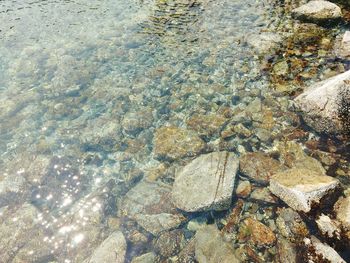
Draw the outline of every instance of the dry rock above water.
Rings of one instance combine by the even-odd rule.
[[[316,131],[337,134],[342,133],[345,129],[349,128],[349,116],[348,107],[350,94],[350,87],[349,83],[350,79],[350,71],[349,71],[323,81],[316,83],[307,89],[295,99],[298,108],[302,111],[304,119],[308,125],[315,129]]]
[[[293,168],[276,174],[270,181],[270,191],[292,208],[298,211],[309,212],[311,209],[313,204],[318,204],[323,197],[329,194],[339,186],[339,182],[337,179],[321,174],[312,170],[301,168]]]
[[[307,257],[307,262],[321,262],[340,263],[344,263],[346,262],[333,248],[326,244],[321,242],[321,241],[314,236],[309,237],[311,238],[306,238],[305,237],[304,242],[309,251],[308,250]]]
[[[224,242],[221,236],[220,232],[215,225],[209,225],[198,230],[195,236],[195,256],[196,260],[200,263],[235,263],[241,262],[237,258],[233,250],[229,244]]]
[[[340,234],[341,230],[340,229],[340,225],[338,221],[334,220],[332,220],[329,216],[322,214],[316,221],[318,228],[323,235],[329,238],[335,238],[340,239]]]
[[[316,22],[317,23],[322,23],[330,21],[339,19],[342,17],[342,13],[340,7],[335,4],[328,1],[318,0],[314,0],[316,1],[311,1],[297,8],[292,11],[292,15],[297,18],[304,21]]]
[[[201,152],[205,147],[205,142],[195,133],[191,131],[181,128],[172,126],[170,127],[162,127],[156,130],[154,142],[154,153],[157,158],[164,158],[172,160],[178,159],[184,157],[190,156],[194,156]]]
[[[336,217],[345,229],[349,231],[350,229],[350,198],[349,196],[344,198],[343,197],[338,200],[335,205],[334,209],[336,213]]]
[[[225,152],[213,152],[213,153],[201,155],[179,170],[176,175],[172,191],[172,195],[173,201],[176,207],[182,210],[189,212],[205,211],[213,209],[214,210],[224,210],[229,208],[235,183],[235,180],[238,168],[238,159],[233,153]]]

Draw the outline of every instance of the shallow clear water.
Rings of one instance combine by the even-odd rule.
[[[271,80],[261,69],[261,55],[247,43],[250,37],[265,32],[278,32],[285,29],[290,19],[283,14],[282,8],[272,1],[239,0],[235,1],[113,1],[109,0],[97,1],[15,1],[5,0],[0,3],[0,163],[3,194],[0,198],[0,223],[23,214],[23,204],[34,206],[35,230],[29,230],[24,226],[12,236],[3,236],[10,241],[3,249],[3,262],[46,262],[53,259],[59,262],[82,262],[114,227],[111,219],[120,217],[119,202],[129,189],[163,163],[169,168],[161,180],[171,185],[174,170],[186,162],[180,159],[172,162],[154,156],[154,133],[157,128],[170,125],[189,128],[188,119],[195,114],[215,114],[226,109],[241,110],[255,100],[260,105],[280,116],[268,134],[277,135],[292,125],[290,119],[282,117],[291,109],[290,98],[271,93]],[[261,135],[245,140],[239,137],[224,141],[220,140],[219,132],[201,135],[208,145],[204,152],[226,150],[238,152],[265,149],[272,147],[272,142],[262,130]],[[36,235],[43,243],[33,245],[24,235]],[[9,180],[13,189],[6,189]]]

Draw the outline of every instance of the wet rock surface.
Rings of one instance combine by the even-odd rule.
[[[153,234],[157,234],[165,230],[175,228],[182,223],[185,218],[179,213],[177,211],[171,200],[171,190],[169,186],[161,183],[150,183],[145,181],[140,183],[129,191],[126,195],[123,201],[121,210],[122,214],[135,220],[148,231]]]
[[[209,225],[197,231],[195,238],[195,257],[198,262],[207,262],[216,263],[223,262],[227,263],[232,262],[239,262],[232,248],[228,244],[223,241],[219,231],[214,225]]]
[[[243,155],[240,159],[240,169],[241,173],[256,182],[264,184],[268,184],[271,177],[277,172],[282,170],[281,164],[276,160],[272,158],[267,154],[260,152],[253,152],[255,153],[250,153]]]
[[[244,240],[248,242],[250,242],[254,245],[259,247],[264,246],[269,246],[273,245],[276,241],[276,237],[272,230],[268,227],[262,223],[252,218],[248,218],[246,219],[245,219],[240,227],[239,233],[239,237],[237,237],[241,240]]]
[[[121,263],[125,262],[125,258],[126,250],[127,246],[126,241],[122,233],[120,232],[116,232],[112,234],[105,240],[102,243],[93,253],[91,257],[87,262],[90,263],[116,262]]]
[[[47,1],[43,2],[2,0],[0,6],[0,170],[0,262],[57,262],[120,261],[125,252],[125,262],[294,262],[297,252],[297,259],[325,260],[319,252],[314,259],[316,246],[309,246],[302,241],[314,234],[323,245],[331,247],[348,262],[349,235],[345,213],[347,206],[342,198],[333,210],[333,200],[306,214],[292,209],[266,187],[274,175],[294,169],[306,170],[336,178],[346,188],[350,183],[347,147],[347,141],[336,130],[330,137],[322,131],[332,129],[316,118],[311,121],[301,119],[293,99],[320,80],[326,80],[348,70],[346,30],[350,20],[348,2],[336,1],[342,9],[342,23],[332,23],[341,19],[310,20],[310,24],[293,18],[293,11],[308,1],[241,0],[216,2],[208,1],[139,1],[132,4],[120,0]],[[226,179],[232,177],[233,186],[215,176],[209,161],[200,163],[198,174],[189,173],[181,180],[187,196],[184,210],[175,205],[172,194],[182,170],[210,151],[214,156],[224,153],[245,159],[245,169],[232,173],[222,169],[220,160],[216,167]],[[341,93],[339,117],[343,125],[348,119],[348,95]],[[318,103],[326,96],[326,92],[315,99]],[[325,201],[332,194],[327,192],[321,200]],[[195,195],[204,189],[208,195]],[[117,233],[120,238],[111,238]]]
[[[198,157],[182,168],[176,175],[172,191],[172,195],[173,201],[176,207],[187,212],[191,212],[211,210],[225,210],[230,206],[235,182],[236,175],[238,168],[238,159],[234,154],[227,152],[213,152],[213,153],[202,155]]]
[[[197,136],[196,133],[190,131],[182,128],[172,127],[163,127],[156,130],[154,144],[154,152],[157,157],[160,158],[177,159],[183,157],[190,156],[194,156],[201,152],[205,147],[204,141]]]

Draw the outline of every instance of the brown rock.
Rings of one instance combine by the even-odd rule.
[[[276,237],[272,230],[268,227],[262,223],[252,218],[249,218],[245,219],[240,227],[239,232],[239,239],[244,241],[248,241],[257,246],[268,246],[273,245],[276,241]]]
[[[201,139],[194,132],[181,128],[172,126],[170,127],[162,127],[156,130],[154,142],[154,153],[157,158],[165,158],[173,160],[189,156],[194,156],[204,150],[205,146],[205,142]]]
[[[165,232],[158,237],[154,244],[155,250],[155,251],[163,257],[168,258],[177,254],[185,247],[186,241],[185,243],[185,238],[182,230],[177,229],[169,232]]]
[[[271,177],[276,173],[281,170],[281,164],[276,160],[270,157],[269,155],[262,152],[253,152],[255,153],[250,153],[243,155],[240,159],[240,170],[244,175],[257,182],[263,184],[268,184]]]
[[[186,121],[187,126],[191,129],[195,131],[200,135],[206,136],[209,137],[219,132],[222,127],[227,120],[226,118],[220,115],[214,114],[196,114],[192,116]]]
[[[236,191],[236,195],[243,198],[248,197],[251,192],[251,185],[249,181],[240,181],[238,184]]]

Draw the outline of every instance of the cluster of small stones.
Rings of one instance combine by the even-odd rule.
[[[29,136],[15,139],[22,142],[16,152],[8,151],[8,160],[0,162],[3,173],[0,177],[0,241],[0,258],[6,262],[28,262],[28,256],[38,251],[29,262],[49,261],[58,262],[65,257],[75,262],[131,262],[136,263],[173,261],[182,262],[295,262],[299,259],[315,262],[346,262],[342,257],[350,243],[349,190],[341,192],[341,182],[350,180],[346,161],[336,147],[340,145],[329,139],[325,145],[318,134],[302,128],[299,115],[293,111],[294,104],[289,97],[277,96],[257,82],[250,88],[243,83],[249,79],[246,75],[253,68],[247,61],[235,79],[235,94],[231,94],[220,81],[226,75],[218,69],[209,79],[200,80],[200,73],[191,68],[180,71],[170,63],[149,69],[145,75],[163,82],[178,75],[179,81],[187,77],[195,81],[215,82],[202,87],[177,86],[172,90],[153,88],[150,95],[140,94],[144,83],[129,84],[127,79],[118,79],[112,74],[91,81],[89,77],[95,69],[58,50],[58,55],[46,54],[35,63],[39,64],[48,57],[46,62],[49,67],[58,56],[62,57],[52,83],[41,90],[48,99],[42,100],[43,112],[25,106],[40,99],[37,93],[21,97],[19,102],[10,99],[0,104],[0,118],[13,121],[0,126],[1,132],[8,132],[15,121],[19,126],[19,131],[28,131]],[[326,30],[318,26],[341,19],[341,10],[326,1],[312,1],[290,13],[295,17],[315,24],[298,24],[294,37],[270,32],[246,37],[246,43],[263,55],[276,50],[283,41],[298,36],[297,42],[314,41],[328,48],[332,45]],[[141,26],[146,33],[162,36],[166,28],[158,28],[165,18],[180,33],[191,29],[179,26],[198,14],[196,1],[184,1],[179,4],[166,5],[160,0],[157,16]],[[279,81],[292,71],[291,65],[284,61],[273,61],[273,76]],[[93,57],[105,62],[109,53],[123,55],[119,49],[107,50],[111,46],[124,45],[123,41],[110,46],[106,41]],[[32,136],[36,129],[27,120],[30,113],[45,116],[44,128],[39,135]],[[345,32],[335,53],[347,57],[348,38]],[[324,132],[324,127],[314,125],[321,116],[318,112],[304,120],[318,132]],[[130,52],[127,59],[133,60],[133,51],[143,44],[141,37],[127,44]],[[13,65],[13,71],[18,71],[24,61],[34,51],[28,50]],[[314,4],[330,16],[307,16]],[[200,63],[208,67],[216,64],[215,51]],[[89,189],[91,181],[95,182],[97,174],[105,176],[97,188]],[[29,80],[24,71],[18,73],[18,81],[25,83]],[[306,79],[314,79],[316,75],[310,72],[297,71]],[[94,102],[82,110],[78,106],[84,99]],[[57,145],[71,145],[78,137],[83,139],[69,148],[57,149]],[[110,105],[110,110],[99,112],[102,103]],[[311,235],[308,230],[310,225],[317,225],[317,231]],[[34,145],[36,154],[26,150],[26,145]],[[55,249],[62,243],[69,243],[66,250]],[[341,87],[346,84],[348,73],[341,77]],[[62,119],[62,126],[56,127],[52,122]],[[335,69],[324,76],[329,76],[339,71]],[[93,119],[90,112],[98,112],[97,117]],[[321,31],[323,38],[313,39]],[[285,85],[281,85],[278,91],[286,91]],[[62,75],[67,69],[71,69],[68,76]],[[342,126],[333,125],[333,132]],[[90,86],[87,91],[78,86]],[[68,115],[69,125],[64,124]],[[73,227],[73,222],[77,222],[78,228]],[[259,78],[261,72],[253,72]],[[295,86],[287,94],[295,92]],[[299,65],[301,59],[293,61]],[[131,109],[130,104],[139,105]],[[51,197],[43,199],[49,192]]]

